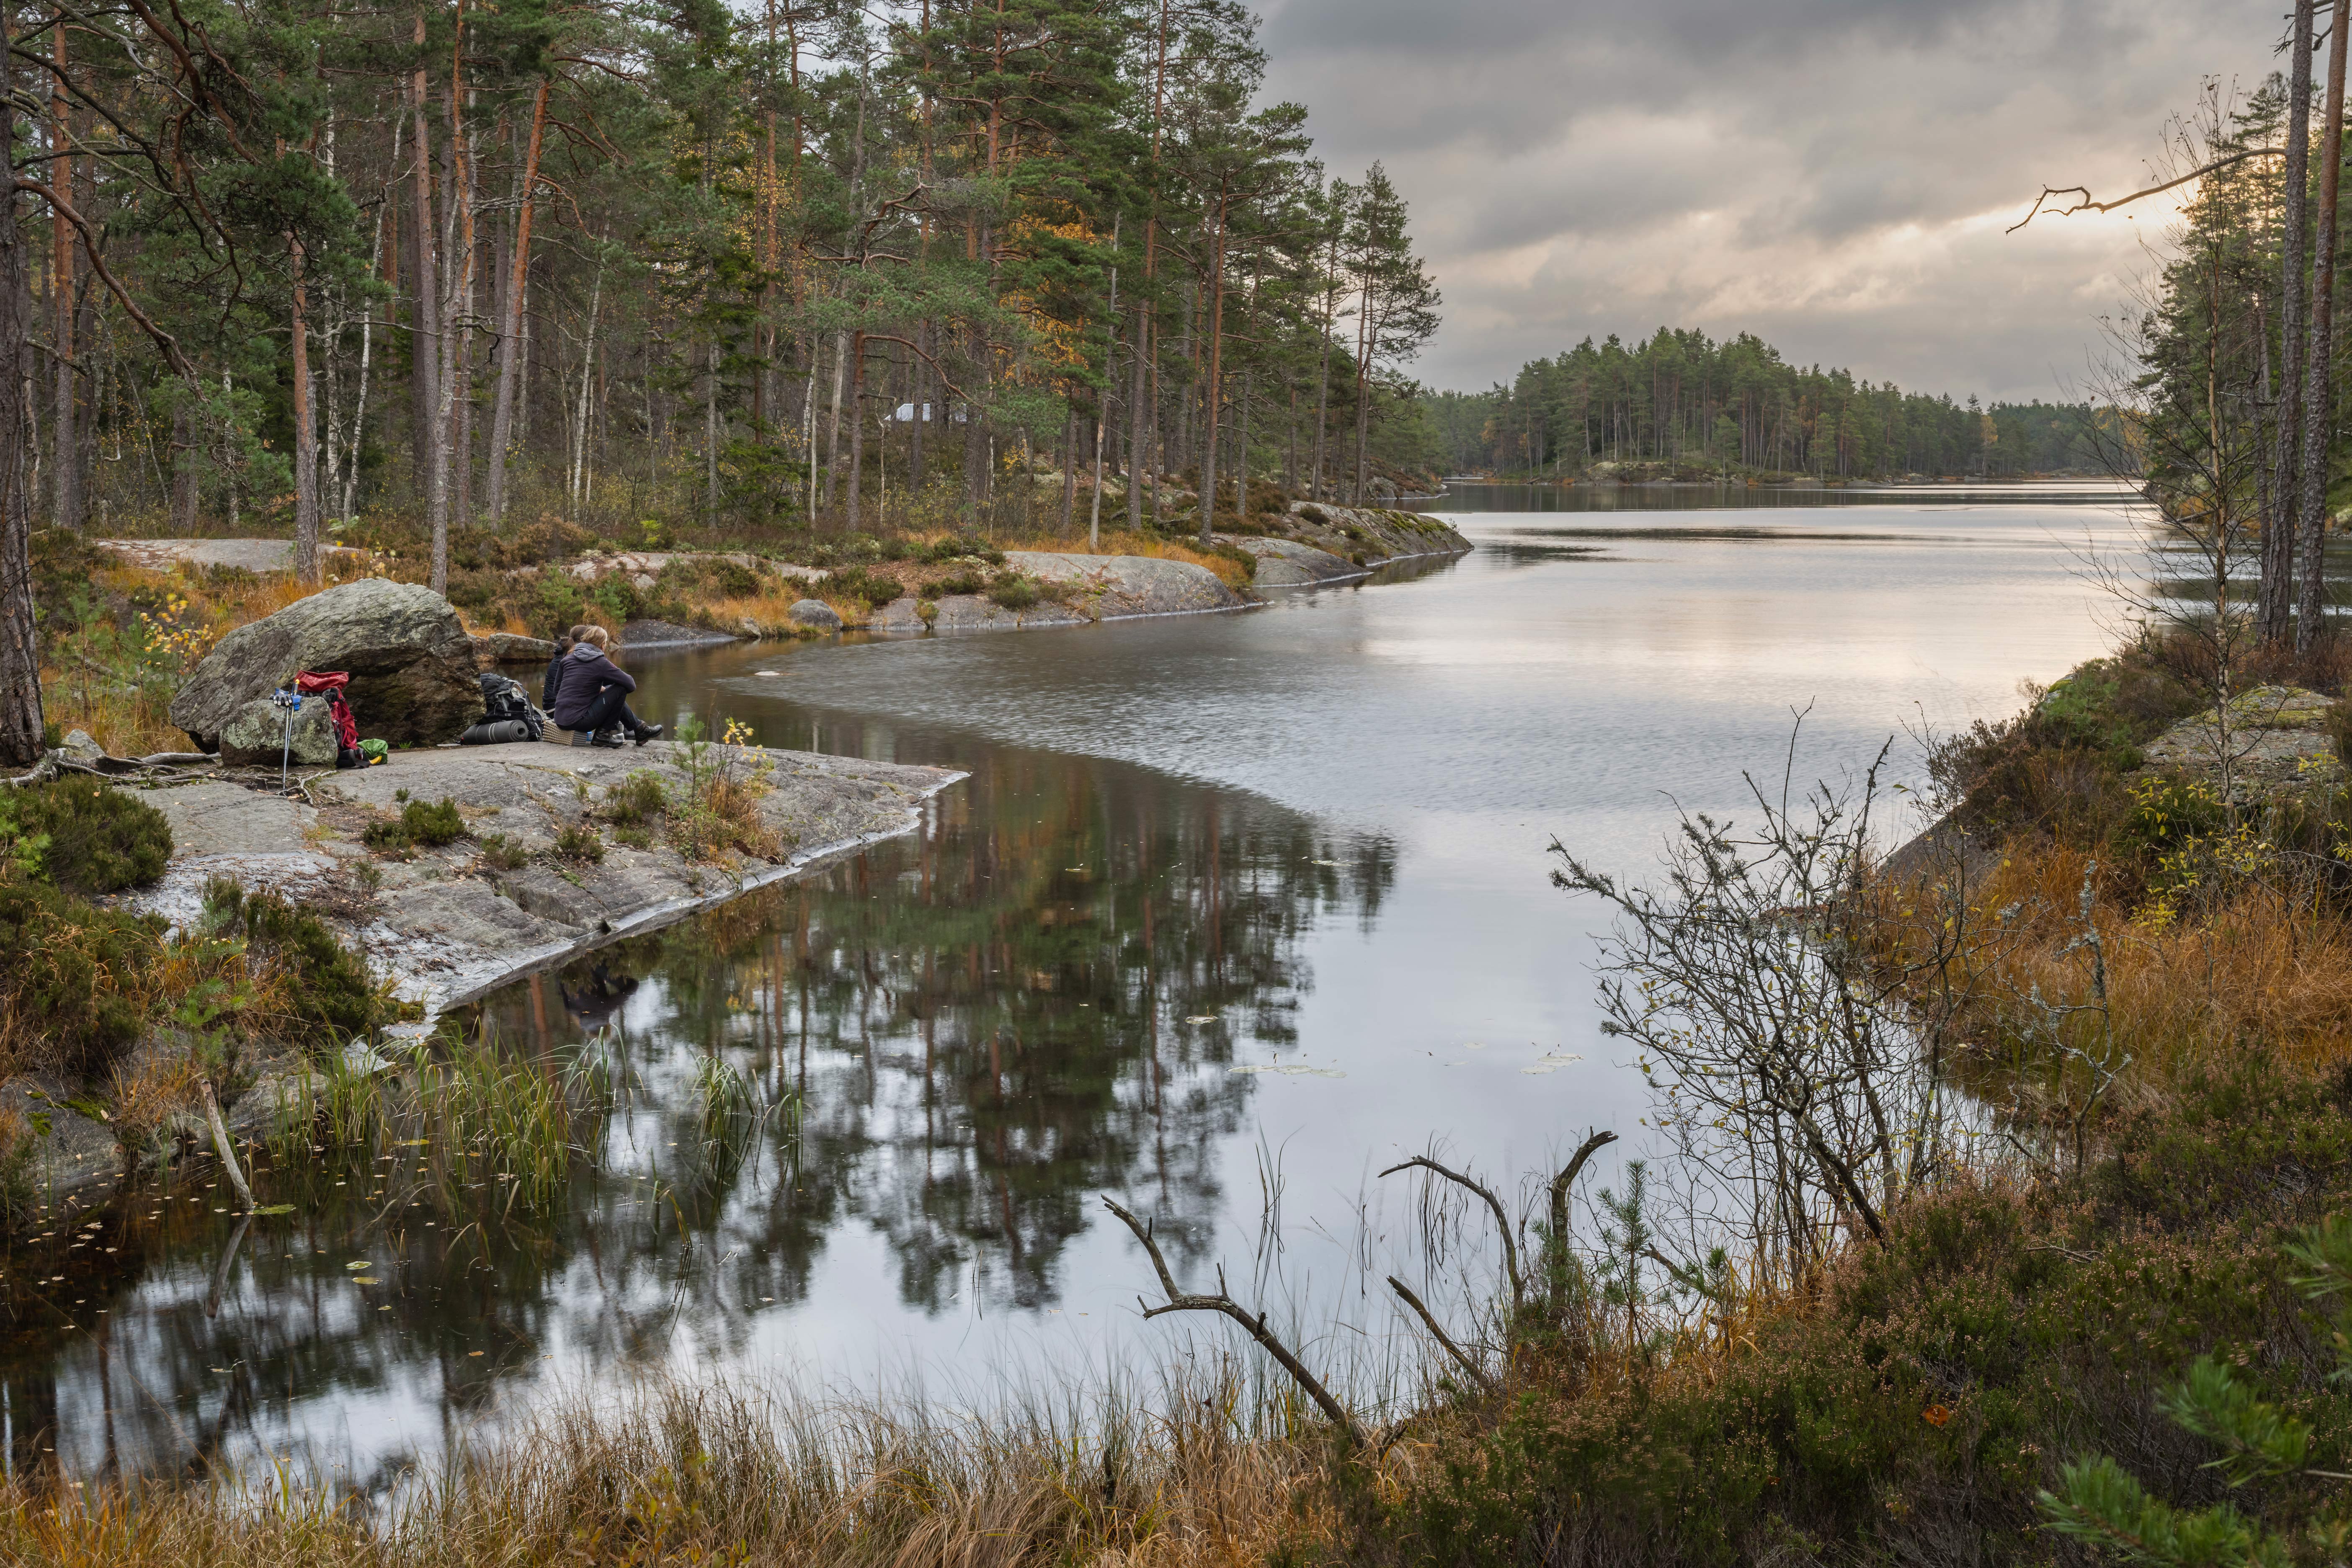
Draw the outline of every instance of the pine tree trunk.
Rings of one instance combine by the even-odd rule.
[[[28,489],[26,349],[34,331],[24,236],[17,221],[16,195],[0,189],[0,763],[21,768],[39,760],[44,742],[37,639],[29,555],[32,502]],[[8,17],[0,14],[0,147],[14,146],[14,92],[18,72],[9,53]]]
[[[2324,132],[2320,141],[2320,191],[2314,240],[2315,258],[2305,408],[2305,439],[2299,545],[2301,549],[2295,642],[2297,653],[2308,652],[2324,631],[2326,500],[2332,416],[2332,311],[2337,234],[2337,199],[2342,162],[2347,26],[2352,26],[2352,0],[2336,0],[2333,9]]]
[[[318,453],[311,404],[308,346],[307,292],[303,276],[304,252],[299,241],[288,236],[292,291],[290,334],[291,376],[291,419],[294,440],[293,458],[295,487],[295,574],[303,582],[318,582],[320,575],[320,528]]]
[[[849,530],[856,531],[862,526],[862,484],[863,422],[861,414],[865,350],[865,332],[861,330],[853,334],[849,382],[849,399],[845,412],[849,429],[849,463],[846,494],[846,514]]]
[[[1222,374],[1222,315],[1225,290],[1223,273],[1226,233],[1227,198],[1221,193],[1211,251],[1211,301],[1208,331],[1208,369],[1204,385],[1203,427],[1199,444],[1201,458],[1198,544],[1205,550],[1212,542],[1217,482],[1216,465],[1221,411]]]
[[[52,211],[53,258],[50,281],[54,357],[53,466],[54,521],[58,527],[79,530],[83,521],[79,442],[77,438],[74,304],[76,268],[73,229],[61,208]],[[53,189],[65,198],[71,190],[73,161],[61,151],[69,144],[69,108],[61,76],[52,79],[52,149],[58,153],[47,174]],[[60,73],[66,66],[67,33],[62,19],[55,26],[53,47]]]
[[[411,339],[412,350],[412,465],[417,489],[428,506],[441,481],[434,459],[441,446],[433,434],[439,404],[436,370],[440,341],[426,72],[421,62],[412,78],[412,107],[415,138],[412,191]],[[415,24],[414,39],[421,47],[425,40],[425,24],[421,16]]]
[[[1057,536],[1067,539],[1074,526],[1078,458],[1077,449],[1079,421],[1075,404],[1071,403],[1066,406],[1066,420],[1061,445],[1062,490]]]
[[[173,458],[170,503],[171,528],[174,534],[184,538],[194,531],[198,514],[200,458],[195,437],[194,420],[188,403],[193,389],[184,389],[180,400],[173,409],[171,444]]]
[[[491,526],[497,527],[506,517],[508,453],[513,439],[513,419],[521,350],[522,309],[530,252],[535,196],[550,84],[543,76],[537,84],[526,153],[513,253],[504,291],[504,318],[498,347],[499,366],[488,459],[487,508]]]
[[[1129,417],[1128,485],[1126,499],[1127,525],[1130,532],[1141,531],[1142,488],[1151,465],[1145,396],[1147,360],[1150,353],[1149,317],[1147,308],[1138,305],[1134,332]]]

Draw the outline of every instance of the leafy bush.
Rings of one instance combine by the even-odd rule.
[[[929,596],[934,598],[956,595],[974,595],[982,593],[988,584],[980,573],[971,567],[963,567],[930,584]]]
[[[554,845],[555,852],[563,858],[588,863],[600,863],[604,857],[604,846],[593,824],[583,822],[566,825],[558,831]]]
[[[14,878],[0,881],[0,1035],[16,1064],[79,1076],[96,1071],[138,1041],[144,1025],[144,981],[161,952],[162,921],[100,909],[59,888]]]
[[[401,824],[410,840],[426,847],[446,846],[467,835],[467,830],[454,801],[446,796],[434,805],[412,800],[403,809]]]
[[[969,558],[993,566],[1002,566],[1005,560],[1004,553],[977,537],[966,536],[953,537],[937,542],[923,551],[921,558],[929,563],[938,564]]]
[[[2177,775],[2167,775],[2137,783],[2130,790],[2131,806],[2108,840],[2116,855],[2143,863],[2221,832],[2226,820],[2224,805],[2217,792],[2204,781]]]
[[[400,854],[410,848],[411,839],[404,822],[398,817],[380,817],[367,824],[362,831],[362,841],[366,847],[381,853]]]
[[[1016,574],[1001,578],[988,588],[988,597],[1001,607],[1016,612],[1030,608],[1038,603],[1043,595],[1036,582],[1032,579]]]
[[[711,583],[722,593],[730,596],[745,597],[756,595],[761,587],[759,578],[752,571],[737,562],[722,559],[710,563],[709,574]]]
[[[621,573],[606,573],[597,581],[589,596],[594,606],[603,612],[612,625],[618,626],[639,617],[642,605],[641,595],[632,582]]]
[[[215,936],[244,936],[249,973],[254,974],[264,1015],[274,1014],[275,1031],[299,1043],[327,1046],[372,1030],[390,1011],[361,960],[343,947],[318,914],[267,890],[248,892],[225,879],[215,879],[205,888],[205,922]]]
[[[5,792],[9,798],[0,804],[0,841],[46,839],[39,852],[41,873],[63,889],[86,895],[104,894],[151,882],[162,875],[173,845],[167,819],[150,805],[94,777],[68,776],[45,786]]]
[[[1700,1563],[1768,1561],[1800,1541],[1807,1561],[1941,1562],[1955,1540],[1981,1563],[2074,1562],[2052,1551],[2041,1494],[2071,1492],[2064,1469],[2084,1453],[2127,1453],[2192,1508],[2221,1501],[2230,1479],[2202,1467],[2236,1457],[2226,1436],[2167,1432],[2162,1415],[2181,1366],[2201,1354],[2228,1360],[2246,1413],[2265,1403],[2310,1426],[2313,1468],[2347,1470],[2352,1391],[2330,1379],[2339,1355],[2307,1318],[2289,1244],[2352,1199],[2352,1079],[2287,1077],[2252,1064],[2222,1078],[2189,1081],[2176,1101],[2121,1119],[2108,1156],[2045,1190],[1960,1180],[1894,1215],[1885,1243],[1854,1247],[1803,1300],[1752,1304],[1716,1350],[1684,1341],[1682,1374],[1662,1373],[1652,1347],[1637,1345],[1524,1369],[1509,1404],[1463,1406],[1420,1426],[1427,1454],[1398,1502],[1359,1496],[1355,1536],[1331,1561],[1509,1564],[1552,1562],[1547,1543],[1574,1539],[1580,1561]],[[2295,1537],[2341,1510],[2341,1489],[2305,1482],[2246,1489],[2262,1529]]]
[[[901,596],[905,591],[895,578],[876,574],[863,566],[853,565],[836,570],[824,586],[835,597],[871,607],[887,604]]]

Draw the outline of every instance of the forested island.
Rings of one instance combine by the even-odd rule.
[[[2114,453],[2102,446],[2095,419],[2117,422],[2113,411],[2083,404],[1993,403],[1916,393],[1855,377],[1850,371],[1791,364],[1773,346],[1745,331],[1719,343],[1699,331],[1659,328],[1649,339],[1626,344],[1615,334],[1521,366],[1511,383],[1482,393],[1424,392],[1421,398],[1436,458],[1449,474],[1481,473],[1543,480],[1579,476],[1597,463],[1663,466],[1657,472],[1692,479],[1731,476],[1832,479],[2106,474]]]

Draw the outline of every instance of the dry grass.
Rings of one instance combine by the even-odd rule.
[[[53,1474],[20,1475],[0,1493],[0,1561],[69,1568],[450,1568],[497,1563],[955,1565],[961,1568],[1055,1563],[1116,1568],[1229,1568],[1264,1562],[1281,1543],[1329,1534],[1323,1441],[1309,1432],[1281,1429],[1279,1409],[1252,1410],[1231,1371],[1213,1383],[1171,1384],[1160,1415],[1116,1407],[1024,1413],[987,1422],[800,1401],[732,1388],[650,1384],[597,1409],[579,1399],[545,1412],[503,1439],[408,1481],[404,1493],[372,1516],[359,1502],[271,1476],[193,1486],[60,1485]]]
[[[2019,1047],[2037,1055],[2029,1037],[2052,1006],[2091,1008],[2098,1002],[2095,961],[2104,961],[2107,1012],[2076,1011],[2063,1023],[2065,1038],[2084,1045],[2089,1031],[2111,1026],[2116,1045],[2134,1060],[2131,1079],[2140,1094],[2156,1093],[2188,1071],[2225,1066],[2254,1052],[2300,1069],[2317,1069],[2352,1059],[2352,921],[2291,875],[2248,877],[2204,892],[2195,909],[2173,916],[2135,887],[2118,886],[2089,852],[2022,836],[2010,842],[1971,889],[1968,903],[1985,940],[1958,964],[1954,982],[1975,995],[1958,1021],[1961,1037],[1989,1058],[2006,1060]],[[1941,912],[1935,900],[1899,889],[1886,913],[1894,931]],[[2088,921],[2099,938],[2095,953],[2087,942],[2080,902],[2086,873],[2095,891]],[[1904,938],[1912,951],[1924,950],[1926,933],[1913,929]]]

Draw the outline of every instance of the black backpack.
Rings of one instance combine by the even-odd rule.
[[[485,722],[491,724],[516,722],[527,727],[530,740],[541,739],[545,719],[531,703],[524,689],[512,679],[494,671],[485,671],[478,678],[485,710]]]

